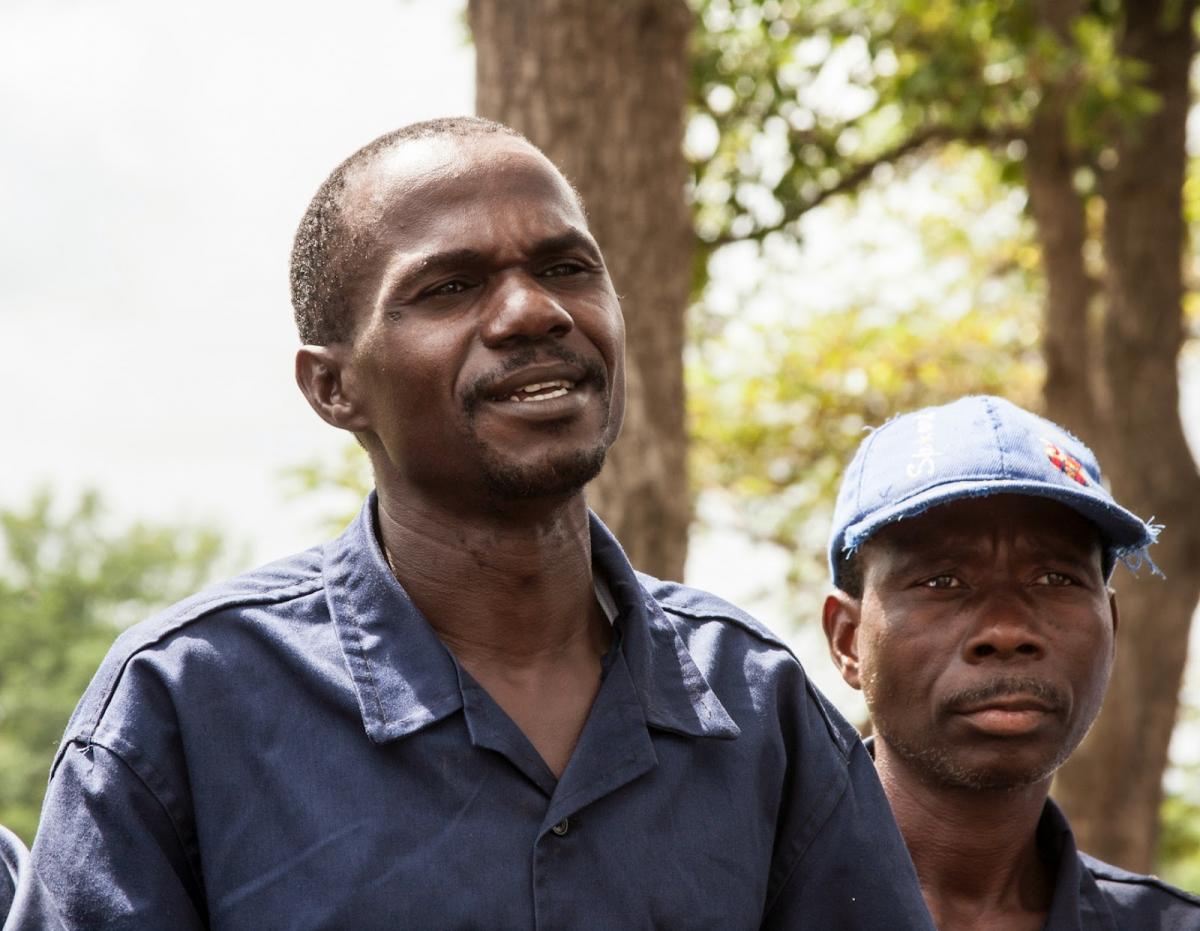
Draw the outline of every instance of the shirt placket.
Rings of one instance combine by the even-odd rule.
[[[588,807],[617,791],[655,767],[657,759],[640,702],[623,655],[618,653],[610,668],[569,763],[553,793],[533,847],[532,866],[535,924],[539,931],[612,925],[596,913],[613,903],[599,902],[585,891],[590,887],[588,864],[596,850],[589,837]],[[613,850],[608,855],[621,856],[623,851]]]

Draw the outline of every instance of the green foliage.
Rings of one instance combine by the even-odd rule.
[[[1004,163],[1007,179],[1019,182],[1024,141],[1040,101],[1051,87],[1062,97],[1070,140],[1085,162],[1100,158],[1115,133],[1129,129],[1158,102],[1141,83],[1145,68],[1117,54],[1120,5],[1096,2],[1061,36],[1037,20],[1031,0],[829,0],[801,3],[794,0],[694,0],[700,23],[694,51],[689,149],[694,165],[693,194],[699,238],[711,246],[793,228],[796,219],[835,193],[854,191],[879,168],[934,145],[956,140],[987,147]]]
[[[1193,665],[1189,669],[1180,697],[1180,705],[1171,750],[1171,764],[1164,781],[1164,796],[1160,811],[1160,834],[1158,854],[1158,872],[1165,881],[1200,895],[1200,744],[1197,740],[1200,729],[1200,669]]]
[[[736,530],[754,540],[775,544],[794,556],[790,581],[797,588],[824,589],[823,551],[838,481],[865,429],[897,413],[974,392],[995,393],[1036,408],[1042,373],[1037,345],[1041,295],[1036,280],[1038,253],[1029,244],[1028,224],[1021,215],[1022,200],[1009,195],[994,162],[968,153],[948,152],[926,176],[888,190],[892,200],[864,209],[826,207],[820,218],[840,235],[833,267],[807,269],[804,253],[775,247],[780,259],[752,288],[698,314],[687,364],[693,478],[700,494],[722,496],[741,517]],[[906,263],[896,264],[894,252],[915,242],[921,247]],[[780,295],[811,294],[811,298],[781,301]],[[856,288],[843,296],[837,289],[850,283]]]
[[[1185,258],[1186,262],[1184,274],[1186,290],[1183,300],[1184,308],[1184,322],[1188,335],[1192,338],[1200,337],[1200,249],[1196,248],[1200,237],[1193,235],[1190,252]],[[1200,158],[1193,157],[1188,161],[1186,178],[1183,189],[1183,204],[1185,221],[1189,228],[1194,230],[1200,227]],[[1196,351],[1194,344],[1191,351]]]
[[[347,442],[333,460],[314,460],[288,469],[283,476],[284,481],[291,485],[292,493],[298,497],[322,494],[329,500],[321,529],[327,534],[338,534],[357,513],[364,499],[374,486],[370,463],[363,447],[355,442]]]
[[[64,514],[54,506],[50,493],[43,490],[22,509],[0,511],[0,710],[0,821],[31,842],[52,758],[71,712],[119,630],[192,591],[208,578],[221,547],[218,537],[211,531],[136,525],[117,531],[107,528],[99,495],[87,492]]]
[[[1159,870],[1164,880],[1181,888],[1200,894],[1200,789],[1200,766],[1194,764],[1180,770],[1192,785],[1192,792],[1170,792],[1164,798],[1161,809],[1161,832],[1159,850]]]

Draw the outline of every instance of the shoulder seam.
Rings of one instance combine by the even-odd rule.
[[[697,621],[724,621],[729,622],[763,642],[784,650],[794,656],[793,652],[783,640],[765,628],[760,628],[737,617],[735,612],[703,612],[692,610],[662,601],[650,596],[664,612]]]
[[[190,608],[174,619],[151,640],[132,649],[115,667],[101,689],[101,696],[95,716],[78,731],[78,738],[90,743],[110,703],[116,685],[131,660],[139,653],[160,642],[170,635],[205,616],[228,608],[284,602],[309,595],[321,589],[324,584],[323,576],[319,573],[310,579],[251,595],[226,594]]]
[[[808,700],[815,705],[829,735],[844,762],[848,762],[852,747],[848,738],[839,731],[829,713],[828,701],[812,681],[799,658],[788,644],[759,622],[748,622],[737,615],[741,611],[730,604],[730,612],[698,611],[662,601],[651,595],[651,599],[666,613],[691,621],[721,621],[730,623],[765,645],[784,651],[800,668]]]
[[[81,750],[101,749],[110,755],[133,776],[159,807],[170,824],[191,871],[193,882],[197,884],[197,888],[203,889],[203,881],[198,873],[196,864],[175,818],[170,810],[143,775],[122,753],[108,743],[89,739],[81,746]]]
[[[1157,876],[1138,874],[1114,868],[1103,862],[1091,857],[1091,862],[1083,861],[1083,865],[1095,881],[1130,886],[1141,886],[1156,889],[1195,907],[1200,908],[1200,897],[1189,892],[1171,885]]]

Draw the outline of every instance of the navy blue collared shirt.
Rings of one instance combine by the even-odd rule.
[[[0,824],[0,930],[5,931],[62,931],[62,925],[44,883],[30,865],[29,855],[19,837]]]
[[[777,638],[738,609],[706,593],[636,575],[607,529],[592,518],[593,565],[615,602],[614,641],[600,689],[568,766],[557,780],[518,728],[447,650],[391,574],[373,534],[374,496],[340,539],[200,594],[121,635],[82,699],[56,758],[32,858],[70,928],[362,929],[932,928],[912,867],[867,754],[854,732],[809,683],[797,661]]]
[[[1038,846],[1046,862],[1058,863],[1054,893],[1044,931],[1200,931],[1200,899],[1150,876],[1131,873],[1078,852],[1072,830],[1062,812],[1052,800],[1047,799],[1038,827]]]

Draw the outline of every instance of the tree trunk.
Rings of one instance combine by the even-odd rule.
[[[1200,477],[1185,440],[1179,414],[1177,360],[1182,340],[1182,266],[1185,237],[1182,202],[1185,161],[1185,126],[1190,101],[1188,78],[1193,53],[1192,16],[1196,1],[1141,0],[1127,3],[1122,52],[1145,61],[1150,88],[1159,96],[1159,108],[1117,143],[1118,164],[1100,179],[1106,203],[1104,242],[1106,266],[1102,390],[1097,397],[1098,449],[1118,500],[1143,517],[1158,515],[1168,526],[1151,555],[1168,577],[1165,581],[1143,572],[1137,581],[1120,569],[1113,582],[1120,588],[1121,620],[1114,676],[1104,708],[1091,734],[1060,774],[1055,791],[1067,810],[1084,851],[1128,868],[1149,872],[1154,862],[1162,781],[1185,662],[1189,628],[1200,590]]]
[[[1083,438],[1095,433],[1093,395],[1091,380],[1096,360],[1088,311],[1093,292],[1084,257],[1087,229],[1083,199],[1074,187],[1074,176],[1081,163],[1068,142],[1066,111],[1073,89],[1069,80],[1061,85],[1046,85],[1027,138],[1026,178],[1030,207],[1035,220],[1047,290],[1042,350],[1046,373],[1043,391],[1046,415]],[[1081,12],[1082,0],[1039,0],[1035,6],[1039,21],[1065,43],[1070,43],[1070,23]]]
[[[624,429],[602,473],[588,491],[591,504],[621,540],[635,566],[668,579],[682,576],[690,514],[683,376],[684,323],[692,275],[693,233],[685,192],[687,169],[682,150],[692,15],[685,0],[627,0],[599,3],[584,0],[469,0],[468,13],[476,48],[476,112],[519,129],[557,164],[581,194],[623,306],[627,330],[628,403]]]

